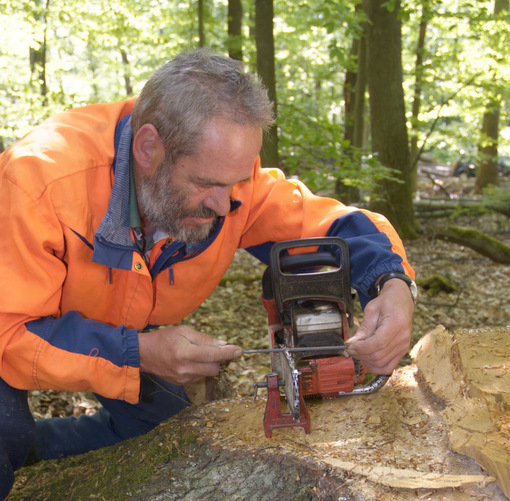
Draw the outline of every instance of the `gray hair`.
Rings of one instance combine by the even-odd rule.
[[[214,53],[208,49],[198,49],[179,55],[154,72],[145,85],[133,109],[131,123],[134,135],[147,122],[156,127],[165,147],[167,159],[173,164],[180,156],[193,154],[200,139],[206,122],[214,118],[222,118],[239,124],[257,127],[266,132],[273,123],[273,106],[267,95],[267,91],[256,76],[245,71],[242,63],[231,58]]]

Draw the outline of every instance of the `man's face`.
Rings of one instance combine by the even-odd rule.
[[[138,202],[145,218],[155,227],[166,232],[175,239],[186,242],[194,242],[202,240],[209,236],[219,217],[227,215],[230,210],[230,197],[233,186],[249,179],[261,146],[261,133],[258,128],[236,124],[222,119],[216,119],[209,122],[204,131],[204,136],[195,154],[182,157],[172,166],[165,159],[153,175],[141,175],[137,186]]]

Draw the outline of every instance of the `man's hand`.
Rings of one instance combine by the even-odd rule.
[[[139,334],[140,370],[156,375],[169,382],[178,385],[182,385],[200,380],[203,376],[214,376],[218,374],[221,362],[242,356],[242,350],[239,346],[225,344],[226,342],[197,331],[185,325],[178,325]]]
[[[369,371],[375,374],[391,374],[401,359],[408,352],[411,336],[414,305],[408,285],[402,280],[393,278],[387,281],[384,285],[379,296],[368,303],[365,308],[362,322],[355,335],[346,342],[349,354],[360,361]]]

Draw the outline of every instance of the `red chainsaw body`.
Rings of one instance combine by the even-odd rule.
[[[285,379],[279,380],[277,357],[283,356],[279,351],[271,353],[271,365],[272,373],[267,375],[265,384],[256,384],[256,387],[268,387],[268,397],[264,419],[265,436],[270,437],[272,429],[290,426],[302,426],[306,433],[310,433],[310,417],[304,401],[305,397],[331,398],[352,393],[355,387],[363,382],[367,370],[362,365],[344,352],[334,355],[329,352],[320,353],[320,347],[337,346],[345,348],[345,342],[355,330],[350,283],[348,248],[346,242],[334,237],[325,237],[317,239],[304,239],[300,241],[277,242],[272,249],[270,265],[264,274],[262,300],[268,319],[269,344],[272,349],[296,348],[302,351],[293,354],[293,374],[297,374],[297,384],[292,387],[298,389],[298,395],[292,397],[294,402],[299,401],[299,408],[294,406],[294,415],[283,411],[280,388],[285,386]],[[326,251],[321,251],[316,255],[308,250],[300,255],[287,254],[287,250],[306,245],[329,246]],[[333,268],[333,272],[319,273],[308,269],[314,270],[323,266]],[[336,246],[336,252],[329,253]],[[306,351],[311,347],[315,351]]]

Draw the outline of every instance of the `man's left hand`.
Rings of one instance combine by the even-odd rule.
[[[384,285],[379,296],[370,301],[365,308],[362,322],[355,335],[347,341],[349,355],[357,359],[371,372],[375,374],[391,374],[399,362],[409,349],[412,329],[412,321],[414,305],[408,285],[403,280],[395,278],[387,281]]]

